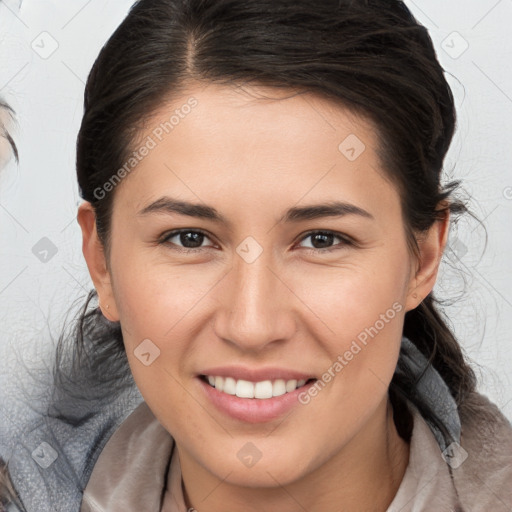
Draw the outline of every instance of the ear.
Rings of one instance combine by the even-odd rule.
[[[440,206],[444,211],[444,218],[436,220],[429,230],[418,238],[419,254],[419,258],[415,269],[411,276],[406,303],[406,311],[416,308],[421,302],[432,290],[437,279],[439,267],[447,241],[448,237],[450,218],[450,213],[448,208],[448,204],[445,200]]]
[[[90,202],[85,202],[80,205],[78,210],[77,219],[82,231],[82,249],[92,281],[98,294],[99,304],[103,314],[107,319],[113,322],[119,321],[119,317],[114,298],[111,281],[111,276],[108,270],[103,246],[97,234],[95,212]]]

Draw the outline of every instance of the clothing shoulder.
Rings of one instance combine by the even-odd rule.
[[[124,421],[109,439],[95,463],[93,470],[83,494],[80,512],[100,512],[112,510],[159,510],[166,483],[166,476],[174,444],[174,440],[153,414],[148,405],[143,401]]]
[[[461,435],[460,451],[457,463],[452,466],[453,479],[456,483],[462,503],[470,510],[477,510],[510,511],[512,507],[512,425],[495,404],[484,395],[476,392],[471,394],[459,410],[462,430]]]

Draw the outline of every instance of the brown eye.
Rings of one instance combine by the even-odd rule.
[[[330,252],[342,248],[347,245],[352,245],[352,242],[346,236],[330,231],[314,231],[309,233],[301,239],[304,240],[311,239],[311,247],[306,247],[306,249],[310,249],[317,252]],[[333,246],[332,244],[337,239],[341,241]]]
[[[203,232],[199,230],[183,229],[181,230],[176,230],[166,234],[160,241],[160,243],[171,246],[177,250],[182,250],[186,252],[201,250],[208,247],[201,244],[209,237]],[[174,239],[174,241],[170,240]]]

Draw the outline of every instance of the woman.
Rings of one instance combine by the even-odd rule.
[[[133,380],[144,401],[113,432],[104,435],[82,476],[81,512],[131,510],[196,511],[444,511],[509,510],[512,505],[512,427],[496,406],[477,392],[475,375],[437,307],[433,292],[452,217],[466,210],[453,196],[457,183],[441,186],[441,169],[455,129],[455,104],[427,31],[399,1],[325,1],[317,5],[305,0],[140,0],[101,51],[86,84],[84,115],[77,143],[77,176],[83,200],[78,213],[85,257],[94,285],[78,327],[73,369],[101,385],[100,394],[113,397]],[[89,415],[82,410],[72,418],[77,425]],[[57,374],[56,390],[70,382]]]

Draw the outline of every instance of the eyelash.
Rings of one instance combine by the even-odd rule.
[[[310,253],[330,253],[340,249],[346,246],[356,246],[355,242],[349,237],[333,231],[325,230],[315,230],[307,232],[303,235],[299,242],[318,234],[327,235],[332,235],[336,238],[340,239],[343,242],[332,247],[322,249],[312,248],[302,248]],[[184,253],[196,253],[205,249],[209,247],[189,248],[180,247],[168,240],[182,233],[198,233],[203,235],[208,238],[211,238],[206,232],[199,229],[181,229],[179,230],[175,230],[165,234],[159,239],[158,243],[169,246],[174,250]]]

